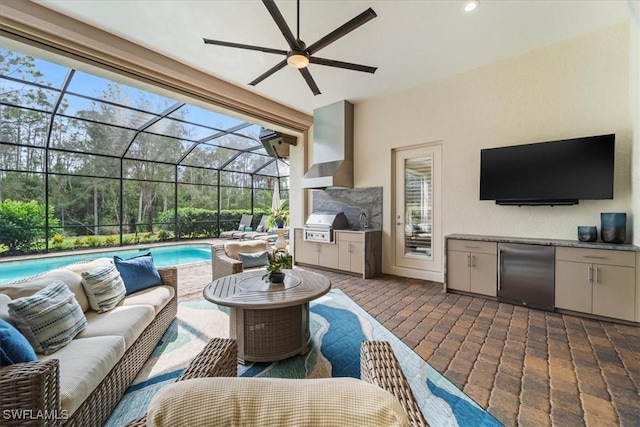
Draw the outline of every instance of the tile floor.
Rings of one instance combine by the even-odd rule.
[[[630,326],[547,312],[466,296],[442,293],[442,284],[387,275],[367,280],[348,275],[317,270],[331,278],[334,287],[343,291],[432,365],[506,426],[591,426],[640,426],[640,327]],[[179,270],[180,300],[202,298],[202,288],[211,278],[210,263],[187,267]]]

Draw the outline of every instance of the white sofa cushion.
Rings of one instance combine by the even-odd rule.
[[[100,383],[125,353],[125,341],[122,337],[114,336],[104,336],[82,339],[78,337],[66,346],[55,353],[47,356],[40,356],[38,360],[60,359],[60,393],[62,410],[67,410],[71,416]]]
[[[171,286],[157,286],[145,289],[132,294],[128,295],[120,302],[119,306],[142,305],[150,305],[154,307],[156,315],[160,312],[175,295],[175,288]]]
[[[258,240],[250,240],[252,241],[227,242],[224,244],[224,248],[225,252],[229,257],[238,260],[238,252],[247,253],[253,253],[265,251],[267,250],[266,242]]]
[[[141,334],[148,325],[152,322],[155,317],[155,311],[152,305],[139,305],[135,306],[119,306],[108,312],[100,314],[92,311],[86,313],[88,323],[86,329],[76,337],[79,338],[87,338],[113,335],[123,337],[125,342],[125,348],[128,349]]]
[[[15,323],[11,320],[8,309],[8,303],[12,300],[9,296],[2,293],[0,293],[0,318],[15,326]]]
[[[28,296],[32,295],[41,290],[56,280],[63,281],[74,295],[84,313],[90,308],[88,300],[81,283],[81,277],[77,273],[64,269],[55,269],[41,275],[34,276],[19,280],[0,286],[0,293],[7,295],[12,299]]]
[[[50,354],[65,346],[81,331],[86,327],[87,321],[80,306],[72,293],[64,282],[58,280],[32,295],[15,299],[8,303],[9,313],[16,326],[27,339],[37,353]]]
[[[110,263],[81,273],[82,279],[82,284],[90,304],[91,308],[99,313],[103,313],[112,310],[125,296],[126,290],[120,274],[115,265]]]
[[[398,400],[390,393],[374,385],[352,378],[304,379],[254,378],[234,378],[219,377],[186,380],[171,384],[158,391],[150,403],[147,415],[147,426],[170,427],[181,425],[196,426],[345,426],[408,426],[409,422],[406,413]]]

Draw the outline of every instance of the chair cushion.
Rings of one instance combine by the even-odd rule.
[[[238,252],[238,260],[243,263],[243,268],[249,268],[265,266],[269,264],[269,260],[268,256],[267,251],[263,251],[259,252],[253,253],[248,253]]]
[[[78,339],[110,335],[123,337],[125,342],[125,348],[129,348],[142,333],[147,326],[152,322],[155,317],[155,309],[150,305],[140,305],[136,306],[119,306],[108,312],[101,314],[91,311],[86,314],[88,325],[77,337]]]
[[[122,279],[114,264],[109,264],[81,273],[83,286],[88,297],[91,308],[99,313],[104,313],[114,308],[125,296],[126,290]]]
[[[37,353],[50,354],[65,346],[80,332],[86,328],[87,321],[81,307],[65,283],[61,281],[55,281],[50,285],[30,296],[19,298],[11,301],[8,305],[10,315],[17,327],[28,340]]]
[[[160,285],[162,282],[158,271],[153,261],[152,254],[150,253],[122,260],[119,256],[114,256],[114,263],[123,280],[127,295],[131,294],[150,287]]]
[[[101,382],[125,353],[125,347],[124,338],[117,336],[103,336],[83,339],[75,338],[71,343],[54,354],[47,356],[40,356],[38,360],[58,359],[60,368],[60,391],[61,409],[67,411],[70,417]]]
[[[238,253],[254,253],[264,251],[267,249],[266,242],[253,240],[248,241],[243,241],[237,242],[233,241],[224,243],[224,249],[227,256],[234,259],[238,260]]]
[[[199,426],[355,426],[408,426],[409,422],[406,413],[398,400],[390,393],[374,385],[352,378],[303,379],[255,378],[235,378],[218,377],[186,380],[168,385],[157,392],[150,403],[147,416],[147,426],[167,427],[180,425]]]
[[[65,283],[73,294],[84,312],[90,309],[89,303],[81,282],[80,273],[70,271],[65,268],[52,270],[46,273],[22,279],[0,286],[0,292],[13,299],[32,295],[41,290],[55,281],[59,280]]]
[[[31,362],[37,360],[35,352],[25,337],[13,326],[5,320],[0,319],[0,366],[6,366],[19,363]]]
[[[150,305],[154,308],[156,315],[174,298],[175,292],[175,287],[163,285],[145,289],[143,290],[127,296],[120,302],[119,306],[140,305]]]

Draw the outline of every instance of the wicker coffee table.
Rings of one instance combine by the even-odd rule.
[[[309,302],[327,293],[331,288],[331,281],[321,274],[296,269],[285,270],[285,281],[281,284],[271,284],[263,281],[264,270],[246,272],[223,277],[208,284],[203,291],[204,297],[215,304],[230,307],[230,338],[236,338],[238,346],[238,361],[243,364],[247,361],[257,362],[278,361],[306,352],[310,337],[309,326]]]

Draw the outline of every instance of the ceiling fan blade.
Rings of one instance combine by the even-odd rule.
[[[308,47],[306,51],[311,55],[354,30],[377,16],[373,9],[370,8],[365,11],[332,32],[323,37]]]
[[[263,3],[269,12],[279,28],[287,42],[292,50],[300,50],[300,46],[283,17],[281,13],[276,5],[274,0],[263,0]]]
[[[321,58],[315,57],[310,57],[310,63],[315,64],[346,69],[357,71],[365,72],[373,74],[377,69],[377,67],[374,67],[357,64],[328,59]]]
[[[277,71],[283,68],[287,65],[287,63],[286,59],[280,62],[270,69],[249,83],[249,85],[255,86],[256,85]]]
[[[298,70],[300,71],[300,72],[303,77],[307,83],[314,95],[318,95],[322,93],[320,91],[319,89],[311,75],[308,69],[309,68],[303,68]]]
[[[258,51],[262,52],[275,54],[286,55],[287,51],[282,50],[250,45],[236,43],[223,41],[215,40],[204,38],[204,43],[207,44],[236,48]]]

